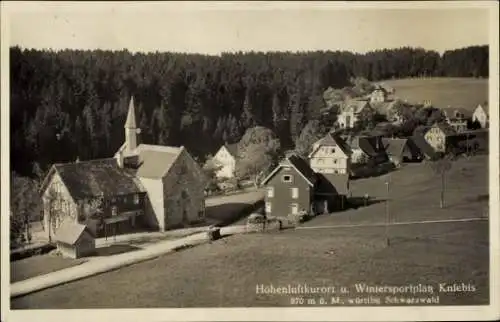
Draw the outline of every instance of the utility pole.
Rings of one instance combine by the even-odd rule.
[[[389,221],[390,217],[389,210],[389,203],[390,183],[390,178],[388,175],[387,180],[385,183],[387,188],[386,205],[386,218],[385,223],[386,221],[385,230],[386,242],[387,246],[390,246],[390,241],[389,234],[388,229],[389,231]]]

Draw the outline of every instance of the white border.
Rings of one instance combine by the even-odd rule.
[[[9,149],[10,136],[9,127],[9,61],[8,57],[9,45],[9,33],[8,12],[49,10],[55,3],[49,2],[1,2],[1,108],[1,150],[2,154],[1,167],[2,190],[1,217],[1,244],[5,251],[1,251],[2,269],[1,280],[2,320],[13,321],[27,321],[31,320],[44,321],[60,320],[85,321],[215,321],[260,321],[264,320],[289,321],[354,321],[365,320],[378,321],[401,320],[443,321],[454,320],[487,320],[500,318],[499,306],[492,303],[500,303],[499,284],[499,262],[500,258],[499,239],[500,232],[499,213],[499,156],[498,63],[498,33],[499,7],[496,1],[429,1],[424,2],[242,2],[168,2],[139,2],[118,3],[91,2],[83,3],[70,2],[64,4],[68,9],[85,11],[110,10],[120,5],[120,10],[132,10],[136,13],[157,6],[171,10],[219,10],[223,9],[256,10],[282,9],[299,10],[304,8],[331,9],[373,9],[392,8],[405,9],[412,8],[417,9],[490,8],[490,77],[489,81],[490,133],[490,306],[396,307],[378,307],[374,308],[358,307],[314,308],[233,308],[185,309],[126,309],[72,310],[26,310],[6,311],[10,306],[9,277],[8,234],[10,154]]]

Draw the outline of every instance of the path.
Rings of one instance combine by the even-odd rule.
[[[320,226],[301,226],[294,228],[298,230],[301,229],[331,229],[340,228],[369,227],[392,226],[404,225],[427,224],[445,223],[458,222],[465,222],[482,221],[486,221],[489,219],[485,217],[476,217],[474,218],[453,219],[445,220],[428,220],[420,221],[398,222],[381,223],[349,224],[340,225]]]
[[[11,297],[16,297],[24,295],[44,289],[102,273],[140,262],[152,259],[157,257],[174,251],[178,248],[184,246],[194,246],[208,241],[206,232],[198,233],[175,240],[169,240],[151,244],[140,250],[111,256],[102,258],[94,258],[82,264],[18,282],[11,284],[10,291]],[[245,232],[244,227],[226,227],[220,230],[222,235],[227,235]]]

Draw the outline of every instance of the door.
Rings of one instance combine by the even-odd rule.
[[[291,213],[295,215],[296,213],[297,215],[299,211],[298,207],[298,204],[291,204]]]

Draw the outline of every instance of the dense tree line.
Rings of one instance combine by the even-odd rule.
[[[414,48],[404,48],[374,51],[366,54],[355,54],[348,52],[274,52],[224,53],[218,56],[172,53],[133,54],[127,51],[89,51],[67,50],[60,51],[26,50],[16,47],[10,48],[11,124],[11,163],[13,170],[24,176],[31,175],[34,161],[45,171],[52,163],[106,157],[111,156],[123,142],[123,128],[130,96],[134,96],[138,112],[143,141],[149,143],[186,146],[191,153],[203,161],[208,153],[213,153],[223,142],[238,142],[248,128],[260,126],[270,129],[276,134],[282,149],[292,149],[308,121],[319,117],[319,112],[325,105],[323,94],[328,87],[339,89],[350,86],[352,77],[363,77],[371,81],[394,78],[439,76],[488,77],[488,46],[481,46],[448,51],[441,56],[437,52]]]

